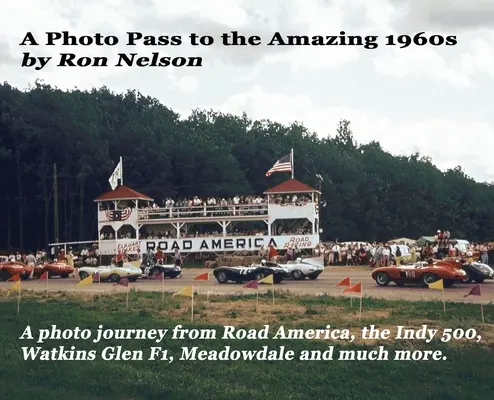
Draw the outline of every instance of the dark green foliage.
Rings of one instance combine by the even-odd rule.
[[[361,146],[354,140],[348,121],[342,121],[337,128],[335,137],[319,137],[299,123],[286,126],[270,121],[252,121],[246,115],[236,116],[210,111],[195,110],[186,120],[154,99],[133,91],[118,95],[104,87],[87,92],[76,90],[65,92],[38,82],[28,92],[21,92],[5,83],[0,89],[0,242],[9,247],[28,247],[43,246],[54,240],[53,217],[53,164],[58,165],[60,241],[95,239],[96,224],[94,198],[109,189],[108,179],[120,156],[124,158],[124,183],[161,201],[164,197],[209,196],[229,196],[259,193],[289,177],[285,172],[266,179],[265,173],[278,158],[294,148],[296,178],[313,186],[317,185],[315,174],[320,173],[324,179],[322,190],[328,205],[323,209],[321,226],[324,230],[324,239],[357,240],[383,240],[403,236],[415,238],[432,233],[439,229],[449,229],[454,237],[488,241],[494,237],[494,188],[487,184],[478,183],[466,176],[459,167],[444,173],[435,168],[430,159],[417,154],[406,157],[395,157],[384,151],[377,142]]]

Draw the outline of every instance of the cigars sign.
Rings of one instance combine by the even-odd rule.
[[[145,240],[141,242],[141,252],[144,253],[150,250],[155,251],[159,249],[165,252],[171,252],[177,249],[181,252],[185,253],[190,252],[217,252],[254,251],[259,250],[262,246],[266,247],[272,245],[279,250],[287,249],[290,246],[302,249],[313,249],[319,242],[319,237],[316,235],[294,235],[292,236],[248,236],[244,237],[240,236],[230,237],[212,237],[173,239],[151,240]]]
[[[200,252],[221,252],[254,251],[259,250],[262,246],[266,247],[272,244],[276,249],[281,250],[286,249],[290,246],[302,249],[313,249],[319,242],[319,235],[294,235],[292,236],[249,236],[219,237],[186,238],[172,239],[138,240],[100,240],[99,245],[100,253],[106,255],[111,255],[115,254],[120,250],[130,254],[144,253],[150,250],[155,251],[160,249],[164,252],[174,252],[177,248],[181,253]]]

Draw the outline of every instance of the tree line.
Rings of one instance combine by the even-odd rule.
[[[340,121],[333,134],[323,137],[309,130],[300,122],[284,125],[270,120],[252,120],[246,115],[232,115],[210,110],[195,110],[185,119],[157,100],[132,90],[119,95],[104,87],[87,91],[76,90],[63,91],[38,81],[28,91],[21,91],[4,82],[0,88],[0,248],[33,249],[54,241],[57,233],[59,241],[94,240],[97,236],[97,227],[95,198],[109,189],[108,179],[121,155],[124,159],[124,183],[156,199],[201,196],[231,197],[235,195],[259,194],[290,176],[280,172],[266,179],[265,174],[277,159],[294,149],[296,178],[314,187],[318,184],[316,174],[323,176],[322,193],[327,205],[322,209],[323,240],[388,240],[394,237],[418,237],[434,233],[438,229],[450,229],[452,236],[476,241],[494,239],[494,189],[491,184],[474,182],[459,166],[444,173],[434,166],[431,159],[417,153],[406,156],[392,156],[376,142],[361,145],[354,140],[349,120]],[[58,198],[58,222],[54,217],[54,195]],[[54,165],[58,177],[54,188]]]

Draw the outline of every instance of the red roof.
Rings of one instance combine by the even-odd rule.
[[[283,182],[265,191],[264,194],[273,194],[294,193],[310,193],[314,192],[316,193],[320,193],[319,191],[295,179],[290,179]]]
[[[126,186],[121,185],[114,190],[107,192],[100,196],[95,199],[95,201],[103,201],[124,200],[136,200],[153,201],[153,199]]]

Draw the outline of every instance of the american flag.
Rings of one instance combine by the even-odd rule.
[[[277,161],[276,162],[271,169],[266,172],[266,176],[269,177],[272,173],[277,172],[292,172],[292,153],[289,154],[281,158]]]

